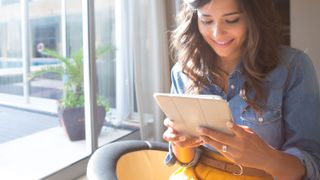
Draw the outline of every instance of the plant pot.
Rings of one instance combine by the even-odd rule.
[[[85,139],[85,122],[84,109],[83,107],[77,108],[69,108],[59,107],[58,112],[59,121],[64,128],[70,140],[73,141],[81,140]],[[105,115],[106,113],[104,107],[100,106],[98,106],[97,111],[97,118],[94,123],[96,131],[96,135],[98,136],[100,134],[103,123],[105,119]]]

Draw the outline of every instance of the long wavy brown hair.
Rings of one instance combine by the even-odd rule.
[[[272,0],[238,0],[241,9],[248,22],[248,30],[246,39],[242,47],[242,60],[240,64],[240,68],[245,77],[245,81],[240,94],[242,98],[248,102],[248,104],[256,110],[259,108],[258,104],[265,101],[266,97],[265,83],[264,80],[267,74],[275,68],[279,63],[278,53],[281,39],[281,24]],[[178,27],[171,33],[171,47],[176,60],[181,64],[183,73],[192,81],[187,88],[187,92],[192,93],[198,93],[204,88],[209,85],[211,81],[218,80],[220,77],[217,70],[214,65],[218,57],[214,51],[204,39],[200,33],[198,27],[198,19],[197,10],[212,0],[189,0],[184,2],[180,13],[178,17]],[[249,99],[248,95],[252,91],[255,95]]]

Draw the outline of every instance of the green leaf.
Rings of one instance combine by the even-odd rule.
[[[31,80],[42,75],[49,73],[53,73],[57,74],[61,77],[63,76],[64,72],[64,70],[62,66],[60,65],[50,65],[46,66],[39,70],[32,73],[31,74],[29,77],[29,80]]]
[[[44,52],[40,52],[43,54],[57,59],[61,62],[68,67],[71,66],[70,61],[69,59],[59,55],[58,53],[49,49],[46,49],[46,48],[42,51]]]
[[[109,46],[97,48],[96,51],[96,55],[98,58],[113,50],[113,48],[110,44]]]
[[[43,49],[42,54],[55,58],[63,64],[57,65],[53,65],[47,66],[38,71],[33,72],[31,76],[31,80],[33,78],[49,72],[58,74],[61,78],[64,77],[64,92],[63,97],[61,101],[62,105],[67,108],[82,107],[84,106],[83,78],[83,50],[81,49],[72,54],[71,58],[67,58],[60,55],[56,52],[49,49]],[[98,48],[97,47],[96,52],[97,58],[113,50],[113,48],[110,44],[109,46]],[[97,104],[100,106],[104,106],[107,113],[110,107],[110,106],[107,100],[101,96],[97,96]]]

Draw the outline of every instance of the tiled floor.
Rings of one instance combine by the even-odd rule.
[[[58,116],[47,113],[42,113],[33,111],[14,108],[4,106],[0,106],[0,144],[35,133],[51,128],[60,126],[57,117]]]

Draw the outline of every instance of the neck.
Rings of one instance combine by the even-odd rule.
[[[216,61],[216,66],[220,69],[227,74],[229,74],[233,72],[240,61],[240,57],[235,58],[231,58],[221,57]]]

